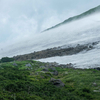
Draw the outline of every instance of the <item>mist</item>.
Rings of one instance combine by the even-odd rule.
[[[78,44],[83,44],[95,42],[100,40],[100,18],[99,20],[100,13],[96,13],[96,14],[89,16],[87,16],[81,19],[77,20],[73,20],[72,22],[65,24],[62,25],[56,28],[52,29],[51,30],[40,33],[37,33],[33,35],[24,37],[23,36],[20,38],[23,38],[18,40],[20,41],[14,41],[14,44],[13,42],[8,45],[9,43],[8,41],[8,44],[4,46],[5,45],[1,45],[2,49],[0,51],[0,57],[9,56],[11,57],[12,56],[24,54],[29,53],[36,51],[44,50],[44,49],[56,47],[65,45],[68,46],[74,46]]]

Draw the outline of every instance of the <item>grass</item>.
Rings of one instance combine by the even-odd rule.
[[[3,63],[0,64],[0,81],[1,79],[0,86],[0,100],[99,100],[100,98],[100,91],[99,93],[100,85],[100,71],[93,69],[79,69],[67,68],[55,67],[59,74],[56,76],[51,74],[50,69],[49,72],[43,72],[42,69],[44,69],[39,67],[41,66],[45,66],[45,63],[38,62],[36,61],[29,60],[27,61],[18,61]],[[59,88],[50,83],[49,80],[52,78],[59,79],[66,85],[63,87],[59,87]],[[25,65],[29,63],[32,65],[32,69],[27,69],[30,68]],[[18,66],[14,66],[13,63],[16,63],[17,65]],[[95,92],[96,91],[98,92]]]

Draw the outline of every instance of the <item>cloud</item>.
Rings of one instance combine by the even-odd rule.
[[[88,0],[89,1],[85,0],[58,0],[38,0],[0,0],[0,47],[2,48],[5,46],[7,46],[15,43],[16,42],[22,41],[26,39],[27,38],[33,37],[38,34],[40,34],[40,32],[47,28],[55,25],[63,21],[69,17],[79,14],[82,12],[86,11],[86,10],[96,6],[99,4],[100,4],[100,1]]]
[[[96,42],[100,40],[100,36],[99,34],[100,30],[99,26],[100,28],[100,23],[99,19],[100,21],[99,15],[100,17],[100,13],[96,13],[96,14],[89,16],[86,17],[78,20],[74,20],[71,22],[67,24],[65,24],[51,30],[43,32],[40,34],[34,34],[30,36],[32,37],[25,36],[28,38],[23,37],[23,35],[20,35],[20,39],[13,44],[14,45],[6,46],[10,43],[8,41],[5,48],[3,45],[0,47],[4,47],[0,50],[0,57],[7,56],[12,56],[16,55],[25,54],[36,51],[44,50],[50,48],[66,45],[66,47],[69,46],[76,46],[78,44],[86,44]]]

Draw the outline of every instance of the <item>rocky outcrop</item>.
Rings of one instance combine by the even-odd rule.
[[[75,46],[65,47],[67,46],[56,47],[44,50],[32,53],[28,54],[15,56],[13,57],[15,60],[19,60],[19,61],[23,60],[34,59],[38,59],[50,57],[56,56],[60,56],[69,55],[76,54],[85,50],[87,51],[93,49],[95,45],[96,45],[100,42],[95,42],[91,43],[82,45],[78,44]]]
[[[56,79],[52,78],[48,81],[57,87],[64,87],[64,83],[59,79]]]
[[[49,71],[48,68],[44,68],[44,69],[41,70],[43,71]]]
[[[13,66],[19,66],[15,63],[13,63]]]
[[[24,66],[31,67],[33,66],[29,63],[30,64],[27,64]]]
[[[93,68],[95,69],[99,71],[100,71],[100,67],[96,67],[98,68]]]
[[[54,75],[57,76],[58,75],[58,71],[57,71],[50,72]]]

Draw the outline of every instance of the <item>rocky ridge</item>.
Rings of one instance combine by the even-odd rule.
[[[58,56],[71,55],[76,54],[83,51],[87,51],[91,50],[95,48],[95,44],[96,45],[100,42],[99,41],[95,42],[86,44],[78,44],[75,46],[64,46],[66,45],[62,46],[56,47],[44,50],[36,52],[35,52],[28,54],[22,55],[18,55],[13,57],[14,59],[19,61],[33,59],[38,59],[51,57]]]

